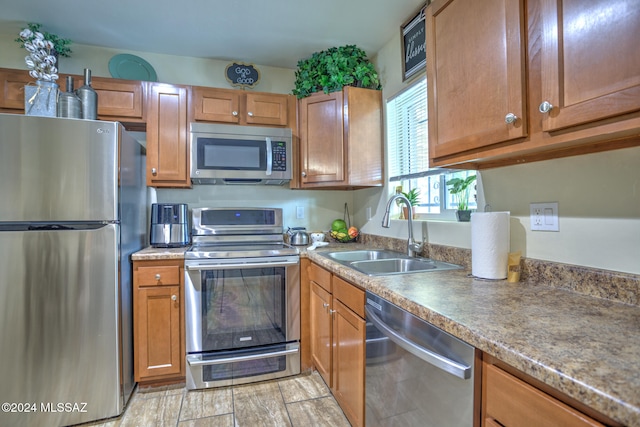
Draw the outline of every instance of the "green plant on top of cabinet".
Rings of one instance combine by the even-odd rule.
[[[484,168],[639,145],[637,135],[640,130],[640,51],[636,48],[640,21],[640,3],[633,0],[622,0],[613,6],[608,0],[529,0],[491,0],[480,2],[469,0],[434,0],[426,11],[430,162],[431,166],[450,166],[466,164],[465,168]],[[575,25],[588,19],[591,25]]]

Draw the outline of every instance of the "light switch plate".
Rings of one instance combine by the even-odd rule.
[[[549,203],[530,203],[530,209],[531,231],[559,231],[559,225],[558,202],[551,202]]]

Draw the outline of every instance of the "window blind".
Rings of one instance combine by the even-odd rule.
[[[422,78],[389,101],[387,105],[388,123],[388,138],[389,144],[388,153],[389,157],[390,181],[398,181],[442,173],[440,168],[429,170],[427,96],[426,78]]]

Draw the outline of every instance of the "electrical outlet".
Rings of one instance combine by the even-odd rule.
[[[531,231],[559,231],[559,225],[558,202],[552,202],[550,203],[530,203],[530,211]]]
[[[296,218],[299,219],[304,219],[304,207],[302,206],[297,206],[296,209]]]

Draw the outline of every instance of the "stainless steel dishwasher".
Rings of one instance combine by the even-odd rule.
[[[366,425],[370,427],[383,426],[460,427],[473,426],[474,370],[475,348],[372,293],[367,292],[365,309],[367,320],[366,355]]]

